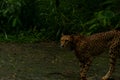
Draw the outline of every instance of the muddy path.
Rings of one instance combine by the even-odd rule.
[[[41,43],[29,44],[11,43],[0,43],[0,80],[79,80],[79,63],[75,56],[74,56],[73,52],[63,49],[59,48],[59,45],[54,43]],[[100,80],[100,77],[104,75],[108,69],[108,59],[107,55],[101,55],[95,59],[90,69],[88,74],[89,78],[89,80]],[[116,70],[114,74],[113,75],[114,78],[117,78],[114,80],[120,80],[120,60],[118,60]]]

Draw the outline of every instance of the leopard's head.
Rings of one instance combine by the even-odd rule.
[[[70,48],[71,50],[72,44],[72,39],[73,41],[72,35],[64,35],[62,34],[60,41],[60,45],[61,47]]]
[[[66,35],[62,34],[60,41],[60,46],[63,47],[68,48],[72,50],[74,50],[78,44],[79,46],[80,44],[86,37],[82,35]]]

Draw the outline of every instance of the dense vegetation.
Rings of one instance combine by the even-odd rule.
[[[28,41],[32,42],[42,40],[58,40],[60,36],[61,33],[71,34],[75,33],[80,34],[78,33],[89,35],[98,32],[105,31],[113,29],[119,28],[120,24],[120,5],[119,7],[120,0],[0,0],[0,40],[2,41],[6,40],[7,41],[15,40],[22,41]]]

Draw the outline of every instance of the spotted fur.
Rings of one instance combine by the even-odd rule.
[[[115,67],[115,64],[117,56],[120,56],[120,31],[114,30],[106,32],[105,32],[94,34],[90,36],[76,35],[62,35],[60,42],[61,40],[61,46],[64,47],[69,47],[75,51],[75,54],[81,64],[80,68],[81,66],[80,75],[82,80],[87,80],[86,76],[90,66],[94,58],[100,54],[106,51],[110,52],[109,53],[110,61],[109,69],[105,76],[102,77],[102,80],[108,80],[114,71]]]

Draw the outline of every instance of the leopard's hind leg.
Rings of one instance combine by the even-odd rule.
[[[119,42],[117,40],[115,43],[110,46],[109,54],[110,56],[110,62],[109,69],[105,76],[101,78],[103,79],[101,80],[108,80],[111,76],[115,69],[116,59],[117,55],[119,50],[118,45]]]

